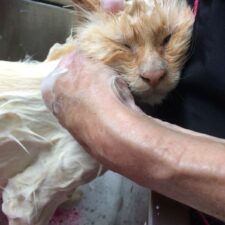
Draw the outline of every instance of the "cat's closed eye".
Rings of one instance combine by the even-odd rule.
[[[132,46],[128,44],[124,43],[123,45],[126,49],[131,50],[132,50]]]
[[[169,42],[172,36],[172,34],[170,34],[166,36],[163,40],[161,44],[162,47],[165,47]]]

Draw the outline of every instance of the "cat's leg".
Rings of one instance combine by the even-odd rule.
[[[99,167],[99,166],[72,138],[59,145],[56,150],[46,154],[41,154],[39,158],[32,166],[28,167],[25,171],[10,179],[3,193],[3,210],[9,219],[9,225],[47,225],[52,215],[58,206],[67,200],[76,187],[96,177]]]

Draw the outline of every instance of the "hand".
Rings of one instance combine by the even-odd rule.
[[[142,112],[135,104],[129,90],[126,85],[118,76],[114,71],[103,65],[91,62],[88,58],[78,51],[76,51],[64,58],[56,69],[43,81],[42,86],[43,99],[48,107],[58,119],[61,124],[73,134],[73,136],[90,150],[93,146],[97,145],[103,137],[101,133],[104,126],[112,126],[115,115],[123,114],[125,115],[127,111]]]

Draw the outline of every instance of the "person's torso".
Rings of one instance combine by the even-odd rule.
[[[219,137],[225,138],[225,0],[199,0],[199,4],[193,35],[193,40],[190,48],[189,55],[190,60],[187,63],[182,73],[181,79],[179,84],[175,91],[170,95],[158,109],[158,116],[162,119],[189,129]],[[193,0],[189,0],[190,4],[193,5]]]

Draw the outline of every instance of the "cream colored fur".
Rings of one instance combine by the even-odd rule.
[[[95,3],[87,6],[90,11],[81,12],[81,23],[77,28],[76,37],[68,39],[65,45],[55,45],[49,54],[45,62],[10,62],[0,61],[0,184],[3,190],[3,210],[9,219],[9,225],[46,225],[57,207],[63,202],[67,200],[69,195],[75,190],[77,186],[88,181],[96,176],[100,167],[98,163],[90,157],[65,129],[60,126],[55,118],[47,109],[42,100],[40,90],[40,84],[44,77],[51,73],[58,63],[58,59],[67,53],[73,50],[76,45],[86,54],[94,60],[103,62],[119,73],[128,84],[132,92],[143,100],[152,104],[160,102],[171,89],[175,87],[179,78],[180,71],[186,58],[186,54],[191,36],[192,27],[194,19],[190,9],[184,0],[157,0],[157,7],[150,0],[149,5],[139,1],[127,6],[126,10],[115,15],[105,13]],[[155,89],[142,80],[139,75],[145,70],[152,70],[162,68],[167,70],[167,76]],[[172,34],[171,39],[165,47],[160,44],[168,34]],[[84,6],[86,1],[81,1]],[[130,48],[125,47],[128,43]]]
[[[41,80],[49,74],[57,65],[58,61],[38,63],[5,62],[0,60],[0,161],[0,184],[4,190],[3,193],[3,212],[8,216],[10,225],[18,224],[21,225],[43,225],[47,224],[58,205],[66,201],[71,193],[81,184],[96,177],[99,166],[81,147],[71,136],[66,130],[59,125],[54,117],[47,109],[43,103],[40,90],[40,86]]]

